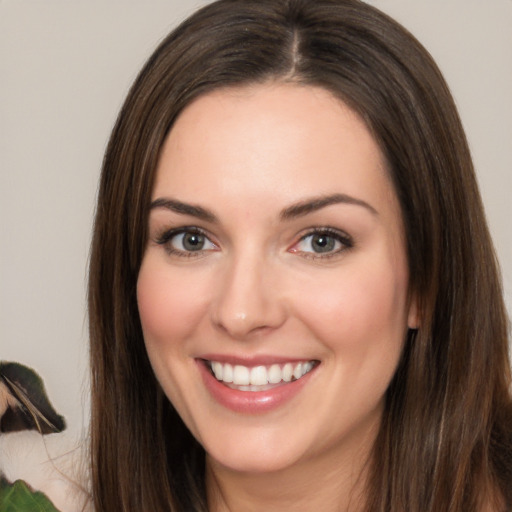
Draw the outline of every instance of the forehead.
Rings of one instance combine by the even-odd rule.
[[[292,202],[311,195],[327,195],[336,192],[357,196],[364,200],[378,201],[395,199],[382,153],[362,119],[340,100],[323,88],[294,84],[273,83],[217,90],[200,97],[185,108],[175,123],[163,146],[159,163],[153,197],[180,194],[180,199],[194,202],[199,198],[208,202],[227,196],[248,200],[252,197],[269,199],[269,204]]]

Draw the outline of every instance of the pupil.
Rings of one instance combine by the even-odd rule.
[[[193,251],[197,251],[202,249],[205,243],[204,236],[196,233],[192,233],[190,234],[186,234],[183,239],[183,245],[186,250]]]
[[[313,247],[316,252],[328,252],[334,249],[335,242],[332,236],[325,235],[316,235],[313,239]]]

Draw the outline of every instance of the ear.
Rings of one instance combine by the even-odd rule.
[[[416,294],[411,294],[408,311],[407,324],[409,329],[418,329],[421,323],[418,302]]]

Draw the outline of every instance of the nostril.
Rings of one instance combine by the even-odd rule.
[[[226,272],[218,276],[219,285],[209,305],[210,309],[211,319],[216,328],[235,339],[242,339],[248,336],[262,335],[277,328],[283,323],[285,316],[283,305],[276,286],[269,286],[268,270],[252,253],[244,258],[238,258],[235,263],[226,268]],[[266,274],[261,275],[266,268]]]

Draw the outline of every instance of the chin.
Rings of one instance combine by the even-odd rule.
[[[203,443],[209,459],[215,464],[235,472],[246,473],[267,473],[283,471],[297,464],[307,458],[308,448],[311,444],[311,440],[303,439],[296,433],[290,436],[289,427],[284,433],[278,428],[261,425],[243,428],[241,426],[239,432],[215,430],[213,436],[206,436]]]
[[[247,453],[217,454],[212,454],[208,453],[207,458],[215,465],[222,466],[223,468],[236,473],[254,474],[275,473],[287,470],[294,466],[298,462],[297,458],[291,455],[280,453],[282,454],[262,453],[261,452],[256,454],[252,453]]]

